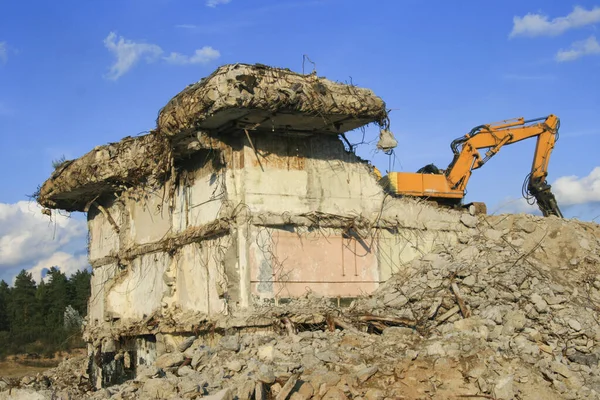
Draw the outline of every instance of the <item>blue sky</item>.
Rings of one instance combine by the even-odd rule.
[[[61,261],[71,271],[85,265],[85,228],[82,216],[60,217],[60,224],[37,218],[35,205],[21,203],[51,174],[53,158],[78,158],[93,147],[153,128],[159,108],[186,86],[211,73],[219,65],[231,62],[260,63],[302,71],[303,54],[315,62],[318,75],[371,88],[391,108],[391,126],[399,142],[393,162],[394,170],[413,171],[431,162],[444,167],[451,161],[450,141],[480,124],[516,117],[534,118],[553,113],[561,118],[561,135],[551,159],[549,181],[554,184],[565,215],[591,221],[600,214],[600,171],[599,167],[600,127],[596,124],[600,108],[600,1],[443,1],[393,0],[372,2],[341,0],[300,1],[184,0],[130,0],[91,2],[66,0],[55,2],[23,0],[3,3],[0,22],[0,278],[10,279],[16,270]],[[520,199],[522,182],[530,167],[535,142],[531,141],[510,146],[474,174],[469,185],[468,200],[487,202],[489,211],[528,211]],[[385,172],[390,162],[387,156],[374,152],[374,144],[362,146],[358,152]],[[376,129],[368,129],[369,139],[375,139]]]

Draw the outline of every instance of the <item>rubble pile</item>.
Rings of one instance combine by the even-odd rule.
[[[138,366],[136,379],[97,391],[84,391],[85,371],[62,373],[57,369],[36,378],[26,378],[14,390],[43,389],[65,398],[64,382],[70,382],[71,396],[75,387],[82,398],[149,399],[319,399],[438,399],[461,398],[514,399],[600,399],[600,325],[600,225],[575,221],[519,215],[480,217],[464,214],[460,221],[471,229],[452,246],[442,245],[403,267],[373,295],[354,300],[347,308],[309,297],[278,305],[264,306],[245,312],[273,319],[272,329],[227,331],[212,335],[191,334],[174,346],[166,347],[152,366]]]

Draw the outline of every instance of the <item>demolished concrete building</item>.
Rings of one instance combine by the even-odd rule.
[[[93,270],[92,289],[85,333],[97,387],[116,382],[115,371],[126,377],[134,375],[136,365],[149,363],[191,332],[261,326],[260,317],[241,317],[243,311],[265,303],[280,303],[292,298],[314,295],[342,302],[374,291],[411,260],[439,245],[456,243],[476,218],[462,211],[441,210],[422,201],[390,197],[379,184],[377,170],[345,147],[344,133],[371,123],[379,124],[385,135],[389,127],[385,103],[369,90],[331,81],[312,74],[304,75],[265,66],[236,64],[219,67],[212,75],[184,89],[160,111],[156,129],[144,136],[128,137],[117,143],[100,146],[76,160],[64,162],[41,187],[36,200],[45,208],[87,212],[89,232],[89,260]]]

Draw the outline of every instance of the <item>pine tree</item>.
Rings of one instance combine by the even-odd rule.
[[[0,331],[10,331],[10,322],[8,310],[8,304],[10,300],[10,289],[7,283],[3,279],[0,283]]]
[[[86,270],[79,270],[69,278],[70,290],[70,304],[78,312],[80,316],[85,317],[87,314],[87,308],[91,290],[90,282],[91,278],[91,273]]]
[[[11,291],[11,298],[8,306],[11,323],[11,335],[16,345],[23,344],[34,341],[37,337],[40,313],[39,312],[39,304],[36,298],[36,285],[31,274],[23,270],[16,276],[14,288]]]
[[[64,312],[68,304],[68,281],[66,275],[57,268],[53,266],[47,274],[48,281],[44,295],[44,303],[48,305],[44,318],[47,327],[53,330],[63,327],[63,318]]]
[[[90,294],[90,285],[91,273],[87,271],[78,271],[69,278],[56,267],[52,267],[48,273],[47,278],[36,285],[31,274],[23,270],[16,276],[14,287],[9,287],[4,281],[0,281],[0,358],[8,354],[27,352],[43,353],[49,356],[53,355],[55,351],[67,349],[74,345],[79,346],[83,345],[81,337],[80,318],[87,314],[87,304]],[[65,325],[65,314],[69,319],[69,324]]]

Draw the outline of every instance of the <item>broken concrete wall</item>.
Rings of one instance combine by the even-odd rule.
[[[173,296],[168,300],[171,305],[175,305],[184,310],[189,310],[209,314],[226,314],[228,305],[229,281],[224,264],[226,259],[225,255],[231,246],[232,238],[228,235],[213,239],[205,240],[199,243],[192,243],[181,248],[175,257],[175,269],[168,275],[173,281]]]
[[[232,146],[221,151],[199,151],[195,157],[178,162],[178,177],[175,183],[168,181],[162,186],[132,188],[92,209],[89,214],[90,238],[90,260],[99,273],[94,275],[95,299],[90,304],[92,321],[112,321],[123,330],[134,321],[171,308],[210,315],[222,315],[241,307],[250,307],[255,300],[297,297],[309,292],[326,297],[354,297],[371,292],[413,258],[439,244],[456,242],[459,233],[467,228],[460,223],[460,213],[440,210],[422,202],[395,199],[385,195],[371,166],[345,150],[339,138],[323,135],[294,137],[262,134],[257,140],[240,134],[229,139]]]
[[[270,135],[258,135],[252,139],[256,154],[248,140],[244,141],[240,164],[242,177],[239,181],[243,184],[230,199],[235,202],[239,201],[248,205],[251,211],[258,213],[297,213],[318,212],[343,215],[356,214],[368,215],[377,211],[384,194],[377,182],[372,168],[353,154],[346,151],[341,141],[335,137],[323,135],[308,137],[274,137]],[[237,173],[240,169],[234,169],[231,173]]]
[[[97,372],[103,362],[112,371],[128,368],[113,363],[112,354],[121,350],[138,354],[153,346],[134,344],[141,336],[156,341],[156,354],[167,350],[182,334],[236,324],[243,326],[258,322],[232,321],[230,316],[270,302],[277,302],[309,294],[327,298],[355,298],[372,292],[413,258],[441,244],[454,243],[467,228],[461,221],[461,213],[440,210],[423,202],[391,198],[378,183],[377,171],[346,148],[339,135],[371,122],[388,129],[386,104],[369,90],[336,83],[315,76],[261,66],[232,65],[221,68],[208,78],[186,88],[160,111],[156,130],[147,135],[96,148],[81,158],[61,165],[40,189],[37,201],[45,207],[88,212],[90,262],[94,270],[86,336],[95,352],[110,355],[95,362]]]

